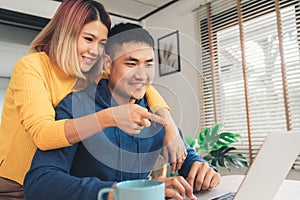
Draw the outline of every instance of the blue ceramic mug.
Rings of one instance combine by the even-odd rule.
[[[107,193],[112,192],[114,197],[114,200],[164,200],[165,198],[165,186],[164,182],[153,180],[127,180],[129,181],[125,181],[117,183],[115,188],[104,188],[99,191],[98,196],[98,200],[103,200],[103,195]]]

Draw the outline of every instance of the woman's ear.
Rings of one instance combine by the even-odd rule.
[[[105,54],[103,58],[104,64],[104,68],[107,73],[110,74],[111,69],[112,61],[110,57],[111,56],[106,55]]]

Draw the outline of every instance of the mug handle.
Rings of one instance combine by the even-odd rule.
[[[112,192],[115,190],[112,188],[105,188],[101,189],[98,193],[98,200],[103,200],[103,195],[106,193]]]

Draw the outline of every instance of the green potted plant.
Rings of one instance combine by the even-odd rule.
[[[220,124],[216,124],[211,128],[205,128],[199,133],[197,138],[192,138],[188,136],[185,137],[186,142],[200,154],[207,162],[216,167],[224,167],[230,171],[231,166],[236,168],[243,167],[248,167],[248,163],[246,158],[242,154],[238,153],[231,152],[237,148],[230,146],[234,143],[241,141],[242,136],[240,134],[236,134],[229,132],[223,132],[219,133],[224,124],[218,123]]]

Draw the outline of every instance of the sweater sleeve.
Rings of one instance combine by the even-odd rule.
[[[50,80],[42,66],[47,60],[32,59],[24,58],[17,62],[12,75],[10,86],[14,93],[13,100],[19,115],[19,119],[25,130],[31,137],[37,147],[43,150],[53,149],[68,146],[70,145],[67,140],[64,131],[64,126],[65,120],[55,121],[55,115],[54,106],[51,99],[56,98],[52,94],[47,81],[51,82],[55,80]]]
[[[160,109],[161,108],[167,108],[169,111],[170,109],[164,100],[158,92],[153,86],[151,86],[147,89],[146,94],[146,98],[149,106],[153,113],[154,113]]]
[[[33,159],[31,167],[28,173],[26,174],[24,182],[24,194],[26,200],[54,200],[52,199],[61,200],[71,199],[74,200],[97,200],[97,195],[99,190],[106,187],[112,187],[113,182],[103,181],[95,177],[85,177],[81,178],[70,175],[70,171],[75,154],[77,150],[77,145],[75,145],[61,149],[46,151],[37,150]]]

